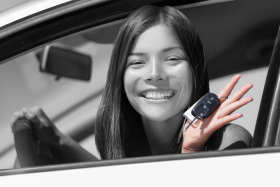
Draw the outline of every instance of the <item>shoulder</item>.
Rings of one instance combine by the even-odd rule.
[[[233,124],[232,125],[231,123],[224,126],[219,129],[214,133],[212,135],[209,139],[206,145],[207,145],[207,150],[223,150],[232,149],[247,148],[251,147],[252,137],[252,135],[243,127],[239,125]]]

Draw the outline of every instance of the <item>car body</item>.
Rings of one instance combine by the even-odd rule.
[[[1,91],[0,95],[2,124],[1,129],[1,142],[5,142],[0,147],[0,169],[1,180],[10,184],[17,181],[34,179],[34,187],[43,179],[46,186],[51,185],[52,181],[43,178],[49,177],[56,180],[56,184],[80,185],[92,182],[96,185],[100,184],[128,186],[132,184],[139,185],[174,185],[179,184],[192,178],[194,182],[189,184],[202,186],[210,183],[217,186],[225,186],[237,185],[239,180],[245,185],[262,185],[266,182],[270,184],[275,184],[276,174],[275,170],[279,165],[278,158],[280,149],[279,144],[277,109],[278,103],[277,99],[279,62],[271,62],[272,51],[280,22],[280,2],[276,0],[264,1],[259,0],[231,1],[179,1],[175,2],[158,0],[150,1],[90,1],[64,1],[58,2],[34,11],[30,11],[13,20],[8,18],[16,10],[29,5],[23,4],[0,14],[7,19],[0,29],[0,79]],[[16,158],[16,153],[13,143],[13,135],[10,128],[10,123],[13,113],[23,107],[41,106],[61,131],[68,134],[81,143],[83,147],[98,156],[94,143],[93,124],[104,87],[114,39],[120,26],[131,11],[146,4],[169,5],[174,6],[186,14],[195,25],[202,39],[209,66],[210,88],[211,92],[218,93],[234,73],[241,73],[242,77],[239,86],[250,81],[254,86],[249,95],[254,98],[254,102],[242,108],[243,118],[234,122],[246,128],[254,137],[251,149],[245,149],[176,155],[155,156],[139,158],[101,161],[90,163],[78,163],[16,169],[12,169]],[[39,65],[37,55],[49,44],[78,52],[89,56],[93,59],[92,74],[90,81],[83,81],[61,77],[58,81],[56,76],[39,71]],[[263,177],[262,180],[246,180],[255,177]],[[34,5],[41,7],[43,3],[34,1]],[[239,179],[231,183],[233,176]],[[197,182],[202,177],[204,181]]]

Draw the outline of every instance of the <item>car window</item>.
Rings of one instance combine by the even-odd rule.
[[[109,63],[113,47],[113,42],[116,36],[118,30],[123,20],[122,20],[83,31],[63,38],[51,43],[52,46],[68,49],[91,57],[92,61],[92,75],[90,81],[79,80],[63,77],[57,79],[57,76],[41,72],[39,68],[41,62],[37,55],[44,53],[44,46],[13,59],[5,63],[0,66],[0,85],[1,89],[0,100],[1,104],[0,109],[0,118],[2,119],[0,129],[0,148],[0,169],[12,168],[16,158],[16,154],[13,143],[13,135],[11,131],[10,126],[14,112],[20,110],[24,107],[41,106],[62,132],[69,134],[73,134],[81,129],[86,129],[94,123],[96,113],[99,105],[106,80]],[[215,61],[223,61],[219,58],[224,51],[226,55],[232,54],[224,50],[228,46],[235,44],[229,43],[234,40],[236,32],[222,33],[224,34],[208,32],[209,25],[203,25],[211,18],[200,23],[197,17],[193,16],[197,13],[196,8],[191,9],[181,9],[195,24],[205,46],[205,51],[208,61],[210,76],[215,77],[210,79],[210,91],[214,93],[218,93],[235,73],[241,73],[242,78],[233,92],[246,83],[252,83],[255,85],[248,95],[254,98],[253,102],[239,110],[245,116],[233,122],[244,127],[253,135],[262,94],[268,67],[269,59],[258,55],[261,50],[252,55],[265,62],[265,63],[258,67],[248,68],[239,72],[229,73],[225,75],[213,76],[216,72],[214,71]],[[87,134],[79,140],[81,145],[98,157],[97,151],[94,145],[94,135]],[[217,46],[213,47],[214,37],[222,36],[223,40],[217,40]],[[205,18],[210,13],[202,8],[201,15],[205,12]],[[270,48],[267,56],[271,56],[271,44],[273,41],[269,43]],[[241,58],[241,64],[245,62],[246,58]],[[227,71],[226,66],[225,69],[219,69],[219,72]],[[221,48],[218,48],[218,42],[222,43]],[[232,38],[226,44],[226,38]],[[271,37],[276,35],[269,36],[267,40],[271,41]],[[215,6],[211,11],[216,11]],[[232,60],[227,63],[234,63]]]
[[[57,80],[55,75],[50,74],[40,71],[40,60],[37,56],[44,51],[44,47],[35,50],[21,56],[1,65],[0,72],[0,86],[4,89],[1,92],[0,102],[2,103],[0,113],[3,124],[0,134],[3,143],[5,138],[7,143],[1,147],[2,151],[9,149],[9,156],[0,158],[0,168],[12,168],[16,157],[15,149],[11,148],[13,145],[13,134],[11,133],[10,124],[14,112],[20,110],[24,107],[40,106],[55,123],[62,132],[70,134],[80,128],[93,125],[106,80],[108,67],[113,47],[113,42],[119,27],[122,21],[112,23],[98,28],[92,29],[58,40],[50,45],[72,50],[90,56],[92,60],[92,78],[88,81],[78,80],[65,77],[62,77]],[[242,72],[242,79],[235,90],[239,89],[241,85],[250,82],[254,84],[254,89],[248,94],[254,98],[254,102],[239,110],[243,113],[244,117],[233,122],[246,128],[253,135],[257,115],[267,70],[267,67],[258,69]],[[210,88],[211,92],[218,93],[230,79],[232,74],[225,76],[210,80]],[[81,145],[99,158],[98,153],[94,144],[94,135],[85,136],[81,141]]]

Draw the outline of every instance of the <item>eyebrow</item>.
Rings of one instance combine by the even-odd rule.
[[[162,50],[162,52],[166,52],[170,51],[174,49],[179,49],[183,50],[181,47],[177,46],[173,47],[169,47]],[[141,52],[137,52],[135,53],[131,53],[127,56],[135,56],[133,55],[138,56],[143,56],[146,54]]]
[[[161,51],[166,52],[167,52],[174,49],[181,49],[182,51],[182,48],[178,46],[174,46],[176,47],[172,47],[166,48]]]

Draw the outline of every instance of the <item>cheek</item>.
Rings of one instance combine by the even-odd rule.
[[[178,78],[179,76],[180,81],[182,84],[184,88],[188,90],[188,92],[192,92],[194,83],[193,80],[193,74],[189,66],[189,64],[186,68],[185,66],[185,70],[183,73],[182,71],[178,73]]]
[[[124,75],[124,86],[125,92],[130,102],[131,102],[131,100],[136,93],[135,91],[136,87],[135,87],[139,78],[139,76],[131,71],[130,70],[126,70],[125,74]]]
[[[175,75],[181,87],[181,92],[179,96],[179,100],[181,101],[181,108],[185,109],[190,103],[194,87],[194,83],[193,74],[190,66],[187,62],[178,67],[173,73],[174,77]]]
[[[129,102],[134,109],[141,115],[142,115],[142,108],[140,103],[139,105],[139,97],[137,91],[138,86],[139,88],[139,82],[141,79],[141,77],[139,73],[134,71],[128,70],[127,70],[124,75],[124,86],[125,92]]]
[[[130,77],[129,74],[128,72],[127,74],[127,70],[124,75],[124,81],[123,79],[124,83],[124,88],[127,95],[127,92],[130,92],[128,91],[132,89],[132,80],[128,77]]]

